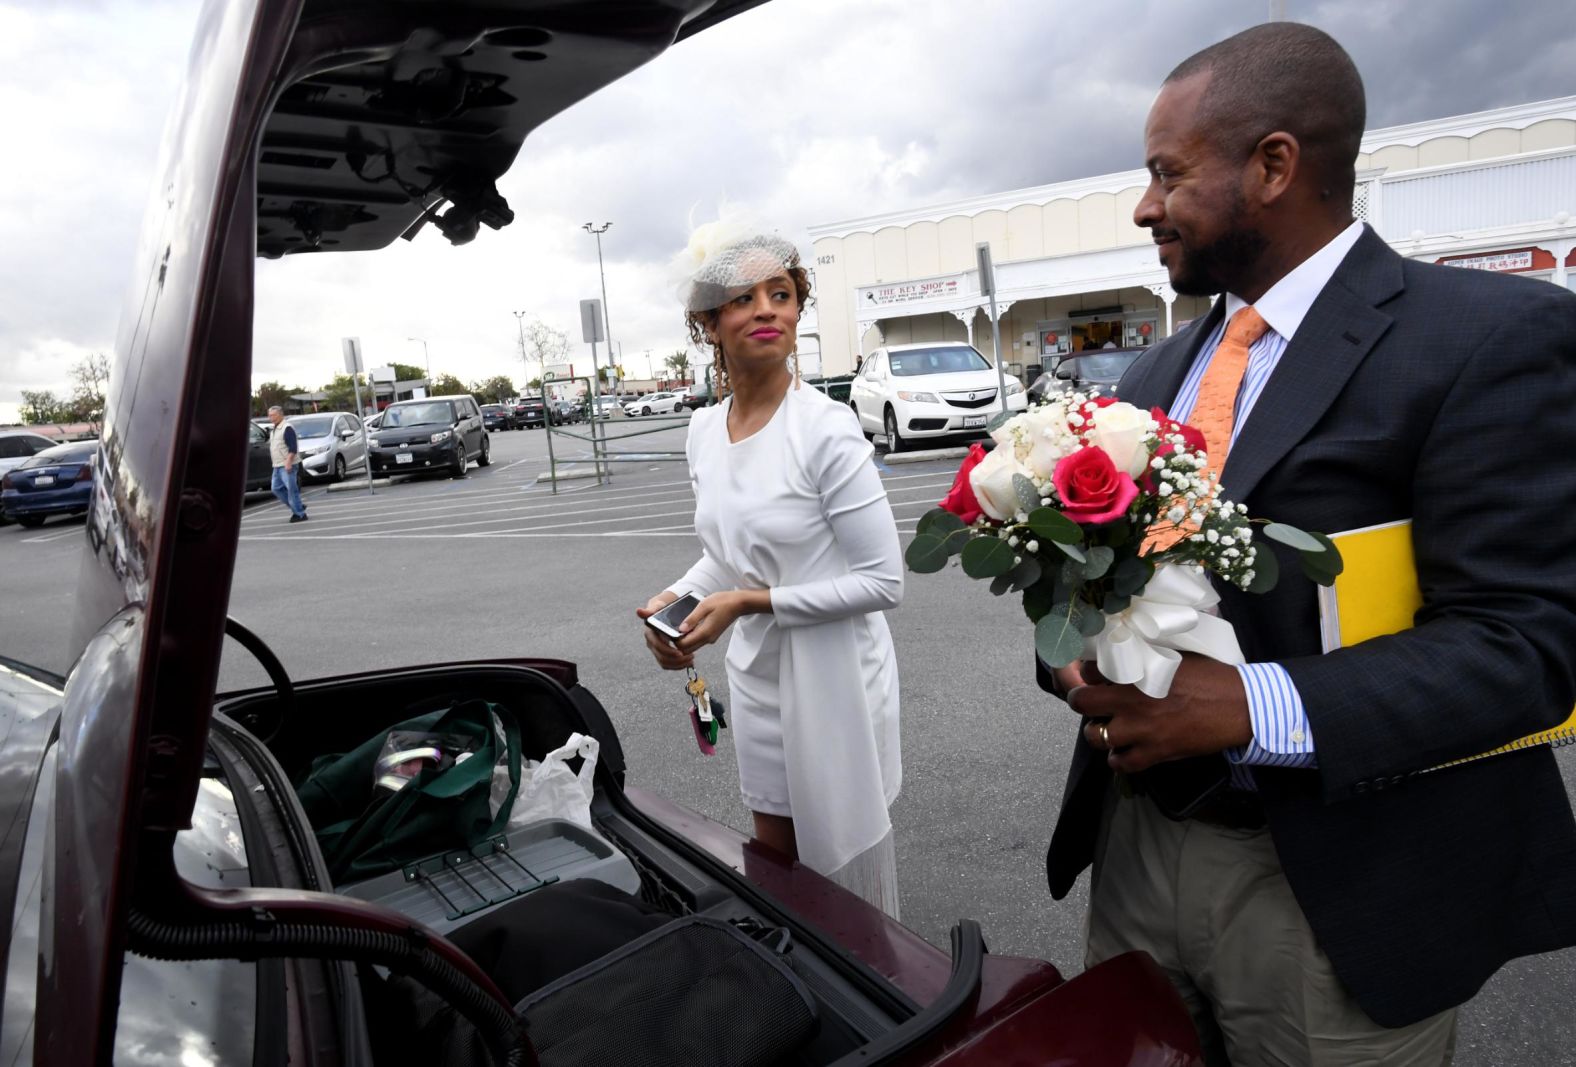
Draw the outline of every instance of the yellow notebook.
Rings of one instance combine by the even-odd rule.
[[[1411,627],[1423,600],[1416,574],[1411,537],[1411,521],[1405,520],[1336,534],[1331,537],[1341,551],[1344,568],[1332,587],[1319,587],[1321,637],[1325,652]],[[1553,729],[1529,735],[1488,752],[1440,765],[1446,767],[1544,744],[1559,746],[1576,742],[1576,711],[1572,716]]]

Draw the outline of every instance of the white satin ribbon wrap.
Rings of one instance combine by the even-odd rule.
[[[1142,594],[1133,597],[1127,610],[1107,616],[1103,632],[1085,641],[1084,659],[1094,659],[1103,677],[1116,684],[1132,684],[1152,699],[1166,696],[1181,660],[1180,652],[1195,652],[1234,666],[1245,661],[1231,624],[1211,612],[1220,599],[1201,567],[1161,563]]]

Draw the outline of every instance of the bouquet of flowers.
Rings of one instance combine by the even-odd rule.
[[[1278,582],[1278,562],[1273,552],[1256,544],[1255,531],[1298,552],[1303,573],[1319,584],[1331,585],[1343,566],[1337,548],[1326,536],[1247,516],[1245,506],[1222,499],[1217,479],[1209,467],[1203,435],[1190,426],[1096,393],[1068,392],[1016,415],[1000,414],[991,423],[994,451],[974,444],[942,504],[922,516],[905,557],[909,568],[918,573],[937,572],[955,555],[968,576],[991,581],[992,593],[1018,592],[1035,632],[1037,653],[1052,668],[1092,658],[1105,678],[1160,698],[1167,693],[1183,652],[1197,652],[1230,664],[1243,661],[1232,627],[1213,612],[1219,598],[1206,576],[1211,573],[1251,593],[1267,592]]]

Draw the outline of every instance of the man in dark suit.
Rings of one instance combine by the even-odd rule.
[[[1361,80],[1341,46],[1310,26],[1273,22],[1224,41],[1187,60],[1167,79],[1148,116],[1145,151],[1151,182],[1137,210],[1178,293],[1220,296],[1210,314],[1140,358],[1119,385],[1119,397],[1185,421],[1223,397],[1227,423],[1207,445],[1228,497],[1255,515],[1331,533],[1409,519],[1424,603],[1411,630],[1321,655],[1316,588],[1287,556],[1274,593],[1258,597],[1223,588],[1222,610],[1237,632],[1247,663],[1239,668],[1187,655],[1165,699],[1102,682],[1090,663],[1040,677],[1084,717],[1047,863],[1052,893],[1060,899],[1092,862],[1089,963],[1135,948],[1155,954],[1190,1003],[1212,1063],[1442,1063],[1451,1056],[1455,1012],[1507,959],[1576,944],[1576,824],[1551,749],[1542,747],[1421,774],[1563,721],[1576,701],[1576,296],[1543,282],[1406,261],[1351,215],[1354,167],[1366,116]]]

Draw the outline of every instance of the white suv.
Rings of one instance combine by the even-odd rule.
[[[1001,410],[997,369],[971,345],[963,342],[929,342],[877,348],[865,361],[850,388],[850,401],[866,434],[885,433],[890,451],[901,451],[910,440],[984,431],[991,417]],[[1014,412],[1026,409],[1028,402],[1022,383],[1011,375],[1006,375],[1007,409]]]

